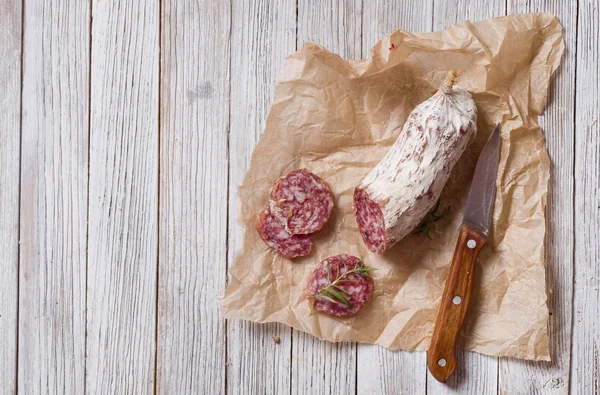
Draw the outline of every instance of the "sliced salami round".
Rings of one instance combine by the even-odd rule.
[[[266,244],[284,257],[290,259],[300,256],[306,256],[310,254],[312,247],[312,242],[308,235],[290,235],[286,230],[279,220],[274,217],[270,211],[269,206],[259,213],[259,222],[257,228],[258,233]]]
[[[305,169],[297,169],[282,177],[275,183],[271,191],[270,209],[273,214],[290,234],[297,235],[308,235],[321,229],[330,216],[333,208],[333,199],[330,189],[320,177]]]
[[[308,302],[311,307],[311,312],[320,311],[335,317],[345,317],[353,315],[360,311],[368,301],[373,290],[373,281],[369,272],[375,268],[367,267],[358,257],[343,254],[330,257],[322,261],[312,274],[307,285]]]

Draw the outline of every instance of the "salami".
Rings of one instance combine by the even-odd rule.
[[[386,155],[367,175],[355,189],[353,206],[355,217],[363,240],[370,251],[380,254],[414,230],[436,203],[452,169],[476,134],[476,124],[477,110],[471,95],[465,90],[453,86],[456,75],[452,70],[443,87],[430,98],[417,106],[409,116],[398,138]]]
[[[368,267],[357,257],[343,254],[330,257],[322,261],[312,274],[307,285],[308,302],[311,307],[311,312],[320,311],[335,317],[345,317],[353,315],[360,311],[368,301],[373,290],[373,281],[369,273],[373,268]]]
[[[257,228],[258,233],[266,244],[284,257],[290,259],[301,256],[305,256],[310,254],[312,247],[312,242],[308,235],[292,235],[286,231],[284,227],[277,218],[271,214],[269,206],[259,213],[259,222]]]
[[[270,209],[273,214],[291,235],[306,235],[311,234],[321,229],[330,216],[333,208],[333,200],[330,189],[321,178],[305,169],[301,169],[293,171],[282,177],[276,182],[271,191]]]

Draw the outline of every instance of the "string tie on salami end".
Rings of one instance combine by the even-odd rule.
[[[444,92],[449,93],[453,87],[456,79],[457,77],[457,73],[455,69],[450,69],[447,76],[443,87],[444,91]]]

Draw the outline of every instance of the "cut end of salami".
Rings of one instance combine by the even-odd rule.
[[[330,189],[321,178],[305,169],[297,169],[282,177],[276,182],[271,191],[270,209],[273,214],[283,225],[288,232],[293,235],[308,235],[321,229],[330,216],[333,208],[333,199]]]
[[[306,256],[310,254],[312,247],[312,242],[308,235],[292,235],[286,231],[284,227],[280,222],[270,211],[269,206],[259,213],[259,222],[257,228],[258,233],[266,244],[284,257],[290,259],[301,256]]]
[[[353,203],[354,212],[359,228],[360,233],[362,238],[369,250],[377,254],[383,253],[388,248],[388,242],[386,236],[384,217],[380,205],[369,196],[368,192],[361,188],[357,187],[354,192],[354,205]]]
[[[366,267],[359,258],[344,254],[330,257],[322,261],[312,274],[307,285],[308,302],[311,307],[311,312],[319,311],[335,317],[346,317],[354,315],[362,309],[368,301],[373,290],[373,281],[369,273],[373,268]]]

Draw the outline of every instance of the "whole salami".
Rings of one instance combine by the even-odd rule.
[[[286,231],[284,227],[277,218],[270,213],[270,208],[267,207],[259,213],[259,222],[257,228],[258,233],[266,244],[284,257],[290,259],[301,256],[306,256],[310,254],[312,247],[312,242],[309,235],[292,235]]]
[[[369,272],[375,268],[368,267],[357,257],[343,254],[330,257],[322,261],[312,274],[307,285],[308,301],[312,312],[319,311],[335,317],[347,317],[355,314],[364,307],[373,291],[373,281]]]
[[[311,234],[321,229],[330,216],[333,208],[333,199],[329,188],[322,179],[306,169],[297,169],[282,177],[274,184],[270,196],[270,205],[271,211],[280,221],[290,234]]]
[[[467,91],[453,86],[457,74],[451,70],[444,85],[430,98],[417,106],[409,116],[398,138],[386,155],[367,175],[355,189],[353,206],[356,219],[364,242],[371,251],[380,254],[414,230],[435,204],[454,166],[476,134],[477,109],[472,97]]]

